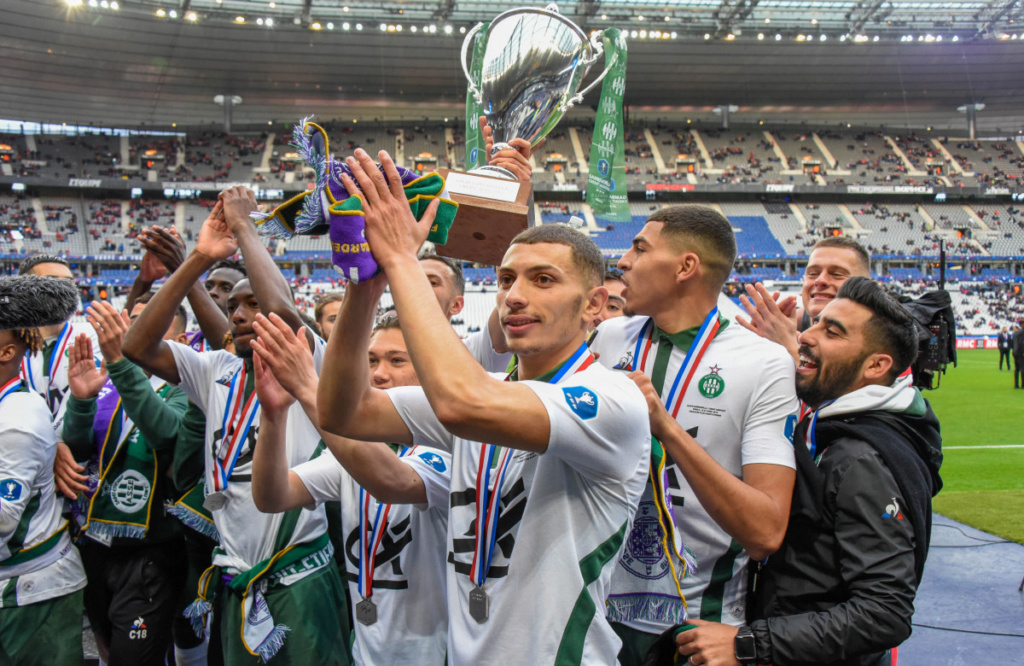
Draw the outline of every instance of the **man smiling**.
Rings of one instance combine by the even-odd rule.
[[[786,539],[759,575],[757,620],[739,629],[695,620],[697,627],[676,635],[679,651],[697,665],[773,664],[777,666],[888,666],[896,663],[896,647],[910,635],[914,600],[927,555],[931,524],[931,498],[942,487],[938,472],[942,457],[939,425],[931,408],[903,371],[913,362],[918,347],[912,316],[870,279],[852,276],[821,312],[819,322],[800,336],[797,394],[814,411],[797,426],[794,442],[798,473]]]
[[[378,290],[377,280],[350,286],[341,316],[354,324],[349,339],[329,342],[323,375],[343,378],[342,382],[321,381],[318,400],[323,428],[354,439],[434,446],[453,454],[447,542],[448,659],[453,665],[486,663],[498,657],[522,663],[613,663],[620,644],[605,618],[604,602],[612,569],[635,512],[648,466],[649,433],[642,395],[626,377],[596,366],[583,341],[594,318],[604,306],[603,260],[594,242],[573,229],[554,225],[531,228],[514,239],[498,271],[498,316],[509,348],[518,356],[518,367],[506,377],[490,375],[470,356],[436,306],[416,253],[429,229],[436,203],[418,223],[412,216],[390,155],[379,153],[386,178],[362,149],[348,161],[365,201],[367,240],[390,285],[400,320],[415,323],[404,335],[421,386],[378,391],[368,385],[365,355]],[[356,191],[356,183],[345,177],[347,190]]]

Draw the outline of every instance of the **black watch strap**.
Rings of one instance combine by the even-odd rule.
[[[734,641],[735,649],[735,658],[742,664],[752,664],[756,662],[756,650],[754,634],[751,628],[746,625],[742,625],[739,629]]]

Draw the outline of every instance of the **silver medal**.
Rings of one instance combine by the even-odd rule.
[[[474,620],[481,624],[488,619],[489,609],[489,596],[479,587],[474,587],[469,593],[469,613]]]
[[[226,496],[221,492],[215,492],[206,496],[203,502],[203,506],[206,510],[211,512],[223,509],[227,502]]]
[[[370,599],[366,598],[356,605],[356,618],[358,622],[368,626],[377,622],[377,608],[374,602]]]

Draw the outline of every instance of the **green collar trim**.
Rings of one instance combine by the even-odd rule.
[[[686,350],[691,346],[700,330],[700,325],[671,334],[666,333],[655,325],[655,341],[663,338],[667,339],[673,346],[679,349]],[[720,325],[716,333],[716,337],[724,331],[729,324],[729,319],[720,314],[718,318]]]

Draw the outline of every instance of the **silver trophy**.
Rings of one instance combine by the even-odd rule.
[[[603,53],[600,33],[590,38],[575,23],[558,13],[556,5],[551,3],[545,9],[529,7],[512,9],[499,14],[491,23],[486,39],[479,88],[473,81],[468,60],[472,44],[483,24],[478,24],[467,34],[462,47],[462,65],[470,90],[483,110],[495,141],[490,155],[511,147],[508,142],[514,138],[524,138],[535,146],[554,128],[565,113],[606,76],[608,68],[584,90],[577,92],[590,67]],[[470,172],[512,180],[517,180],[509,170],[500,167],[481,166]]]

